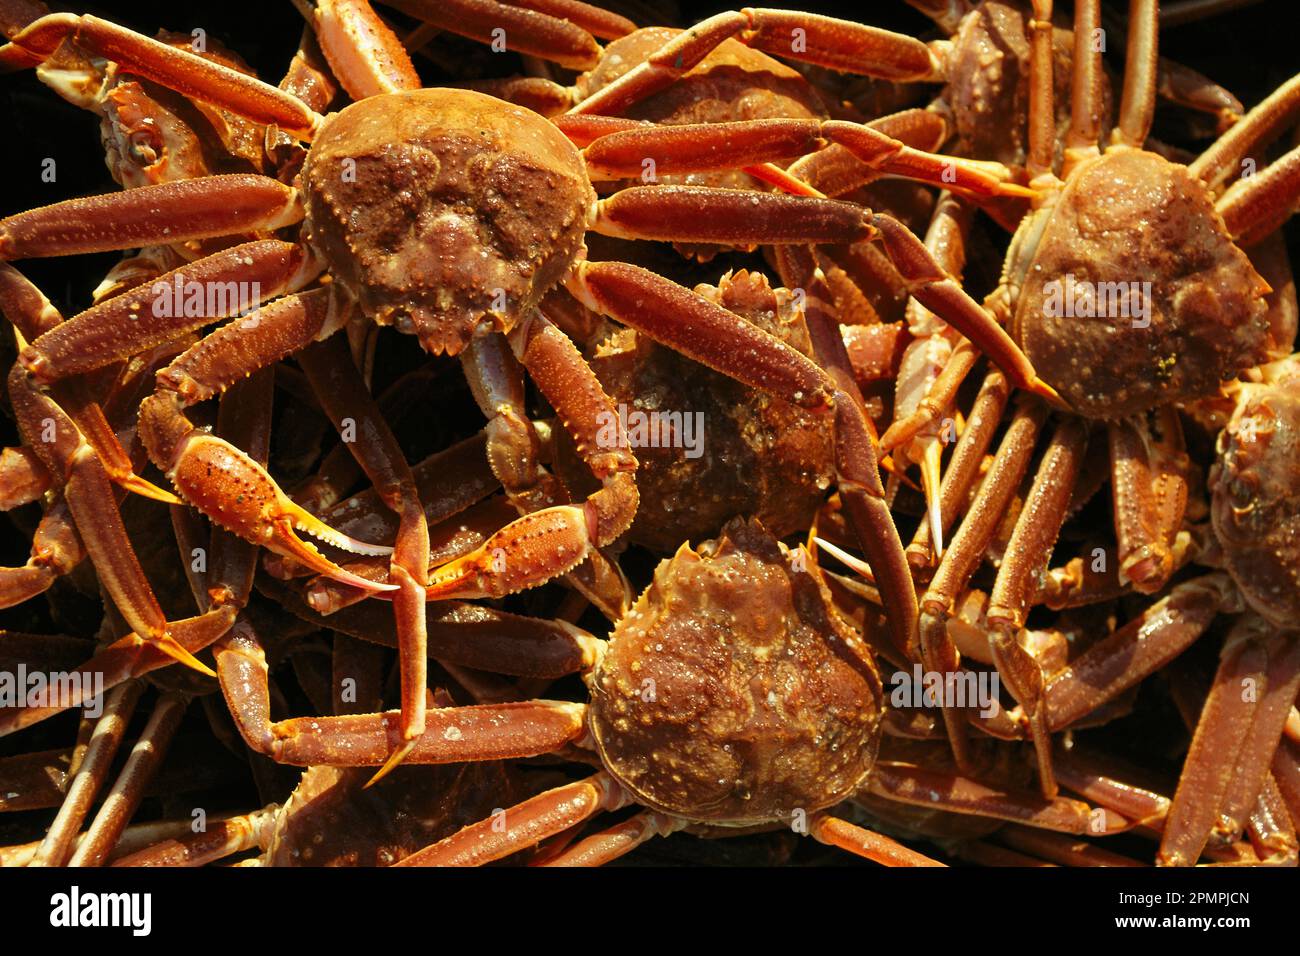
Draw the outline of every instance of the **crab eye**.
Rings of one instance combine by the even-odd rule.
[[[132,132],[128,138],[129,150],[132,159],[144,166],[149,166],[158,162],[163,148],[161,141],[154,130],[148,129],[141,129]]]

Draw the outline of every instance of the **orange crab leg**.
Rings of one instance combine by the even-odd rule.
[[[1009,182],[1012,172],[999,164],[973,161],[920,151],[870,126],[837,120],[791,119],[760,119],[726,123],[663,126],[649,125],[610,133],[593,140],[582,153],[593,178],[618,179],[640,175],[646,158],[654,160],[656,174],[676,174],[743,167],[783,160],[817,151],[835,142],[877,172],[987,195],[1033,196],[1033,191]]]
[[[185,408],[211,397],[258,368],[264,367],[336,328],[338,317],[331,314],[328,291],[321,290],[282,298],[247,317],[225,325],[188,350],[159,375],[158,390],[141,404],[138,431],[154,463],[166,472],[181,495],[220,526],[247,540],[294,559],[316,571],[370,590],[391,590],[394,585],[372,582],[343,570],[294,533],[295,527],[343,549],[372,554],[389,554],[388,548],[365,544],[338,533],[288,498],[259,463],[223,439],[194,429],[184,415]]]
[[[58,479],[84,545],[95,564],[102,585],[132,629],[160,649],[203,673],[212,673],[169,634],[167,622],[127,536],[108,474],[100,459],[69,416],[50,397],[33,388],[22,365],[15,365],[9,376],[9,389],[14,413],[27,444],[41,456],[43,464]]]
[[[1038,377],[1029,361],[993,316],[965,293],[960,284],[943,270],[918,238],[900,222],[884,214],[872,216],[872,222],[890,259],[898,269],[915,299],[965,336],[1006,373],[1012,384],[1052,401],[1060,402],[1055,391]]]
[[[23,212],[0,220],[0,259],[9,260],[117,250],[259,231],[272,231],[301,221],[303,213],[295,191],[275,180],[251,174],[229,174],[157,184],[114,193],[69,200]]]
[[[575,106],[572,112],[616,114],[667,87],[700,63],[708,54],[729,38],[756,49],[829,68],[899,81],[942,79],[940,66],[926,45],[912,37],[835,18],[791,11],[747,8],[743,11],[721,13],[702,21],[670,41],[635,68]]]
[[[536,56],[569,68],[579,70],[592,69],[599,60],[600,48],[592,34],[576,23],[530,9],[535,3],[509,5],[491,0],[381,0],[385,3],[416,19],[452,33],[488,44],[499,42],[512,51]]]
[[[609,397],[575,346],[557,327],[539,314],[518,325],[510,334],[511,348],[553,407],[574,441],[575,449],[603,485],[581,505],[557,505],[527,514],[503,528],[472,553],[438,568],[432,576],[427,594],[430,600],[506,595],[577,568],[594,550],[612,543],[630,527],[638,502],[634,474],[637,464]]]
[[[1227,638],[1213,686],[1198,723],[1168,819],[1158,858],[1161,865],[1191,865],[1198,859],[1212,835],[1231,840],[1239,837],[1260,793],[1290,709],[1300,685],[1300,644],[1294,633],[1274,634],[1259,618],[1247,617],[1237,624]]]
[[[462,354],[462,364],[476,401],[486,417],[487,453],[492,472],[500,478],[504,489],[522,515],[547,507],[571,503],[569,490],[539,463],[540,448],[533,425],[527,418],[524,402],[525,368],[511,352],[507,339],[501,336],[477,337]],[[617,565],[598,549],[590,549],[582,562],[566,575],[566,580],[595,604],[613,621],[620,619],[633,600],[630,587]],[[555,352],[563,357],[567,352],[557,338]],[[538,325],[544,338],[556,335]]]
[[[406,51],[397,37],[366,0],[316,0],[312,17],[312,26],[324,56],[341,85],[354,100],[381,94],[417,89],[422,85]]]
[[[130,73],[151,79],[191,99],[226,107],[259,124],[273,126],[308,140],[323,119],[293,96],[252,77],[189,52],[149,38],[96,17],[58,13],[40,18],[14,36],[10,44],[0,49],[0,62],[16,62],[15,48],[24,56],[44,61],[69,37],[82,49],[119,64]]]
[[[915,592],[898,532],[889,510],[885,488],[881,480],[877,436],[854,377],[852,364],[838,322],[825,303],[831,297],[824,277],[807,247],[782,247],[778,256],[784,272],[800,276],[799,285],[806,287],[805,314],[815,355],[833,385],[836,482],[849,522],[870,563],[873,581],[878,582],[895,648],[907,656],[914,647],[918,611]]]
[[[1043,696],[1048,727],[1054,732],[1068,727],[1168,663],[1189,646],[1204,632],[1220,609],[1231,604],[1233,587],[1224,574],[1212,574],[1177,585],[1166,595],[1135,618],[1089,649],[1047,682]]]
[[[809,835],[820,843],[843,850],[885,866],[898,867],[940,867],[945,865],[906,847],[885,836],[855,825],[839,818],[827,815],[818,815],[809,822]]]
[[[439,842],[405,858],[395,866],[480,866],[528,848],[581,823],[600,813],[617,810],[633,802],[625,790],[608,773],[601,771],[585,779],[547,791],[487,819],[468,826]]]
[[[270,718],[270,697],[265,656],[251,626],[233,629],[215,649],[221,688],[239,731],[250,748],[281,763],[302,766],[329,765],[354,767],[383,765],[403,745],[397,712],[321,717],[293,718],[273,723]],[[547,754],[577,739],[584,731],[585,705],[554,701],[531,701],[523,703],[436,708],[427,710],[425,731],[404,758],[411,763],[452,763],[507,759]]]
[[[429,529],[412,470],[375,400],[369,393],[354,364],[348,344],[343,336],[332,336],[299,352],[298,358],[327,416],[340,429],[345,418],[354,420],[359,438],[349,446],[385,505],[400,518],[388,576],[398,589],[391,594],[397,625],[401,674],[401,733],[404,744],[371,783],[383,776],[424,731],[427,682],[427,641],[424,600],[429,561]]]

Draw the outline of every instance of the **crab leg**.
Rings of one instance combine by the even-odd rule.
[[[273,126],[308,140],[323,119],[295,97],[250,76],[191,53],[141,35],[94,16],[57,13],[40,18],[12,37],[10,44],[0,49],[0,62],[21,62],[14,50],[20,51],[23,57],[42,61],[51,56],[65,39],[72,39],[79,48],[117,63],[131,73],[157,82],[189,98],[227,108],[261,125]]]
[[[1231,840],[1238,838],[1257,800],[1291,706],[1300,687],[1300,644],[1294,633],[1272,634],[1259,618],[1247,617],[1235,626],[1226,641],[1215,680],[1195,732],[1162,841],[1158,862],[1164,865],[1190,865],[1197,860],[1212,835]]]
[[[1062,785],[1084,797],[1124,815],[1138,824],[1158,829],[1162,827],[1172,800],[1155,791],[1115,777],[1118,771],[1105,762],[1079,752],[1077,748],[1069,750],[1059,747],[1054,751],[1054,763],[1057,776]]]
[[[1043,696],[1049,728],[1054,731],[1065,729],[1165,665],[1188,647],[1203,633],[1220,610],[1231,606],[1233,590],[1225,574],[1212,574],[1176,585],[1169,593],[1109,636],[1091,647],[1047,682]]]
[[[539,312],[510,332],[510,347],[557,412],[574,441],[577,451],[603,485],[581,505],[558,505],[524,515],[489,538],[480,548],[435,570],[426,593],[429,600],[504,596],[567,572],[581,564],[593,550],[609,544],[625,532],[634,518],[638,500],[634,477],[636,462],[628,447],[626,434],[599,382],[572,342]]]
[[[940,674],[955,673],[959,663],[958,653],[946,626],[953,604],[965,589],[981,561],[1011,498],[1027,470],[1038,433],[1047,416],[1047,410],[1038,402],[1022,398],[1017,407],[979,492],[920,602],[919,643],[922,660],[927,670]],[[966,739],[966,720],[950,707],[942,711],[956,763],[963,772],[970,772],[972,767]]]
[[[625,855],[655,836],[666,836],[687,826],[687,821],[675,818],[650,810],[645,810],[615,826],[577,842],[558,855],[539,865],[550,867],[599,867]]]
[[[429,548],[428,524],[411,469],[397,441],[355,367],[345,338],[332,336],[299,352],[298,358],[324,410],[336,427],[342,429],[346,418],[354,421],[359,440],[350,444],[353,453],[371,481],[378,497],[399,517],[399,526],[389,568],[389,579],[398,585],[391,598],[395,615],[401,678],[401,734],[404,744],[373,780],[372,784],[394,766],[424,731],[427,682],[427,634],[425,624],[424,591],[428,582]]]
[[[804,276],[803,284],[807,286],[804,311],[815,355],[833,387],[836,481],[849,522],[870,563],[874,579],[879,585],[894,645],[901,654],[911,655],[918,614],[915,593],[898,533],[887,504],[885,489],[881,481],[875,430],[853,376],[852,365],[839,325],[824,303],[830,297],[825,278],[807,249],[788,246],[778,258],[785,262],[785,270]]]
[[[552,680],[584,670],[592,664],[602,642],[566,622],[536,619],[499,611],[481,605],[449,601],[426,606],[429,653],[441,662],[503,674]],[[258,589],[283,605],[287,610],[306,621],[378,645],[397,648],[397,637],[392,612],[373,601],[346,607],[326,618],[316,613],[292,591],[261,578]]]
[[[1029,102],[1027,119],[1028,141],[1026,167],[1031,183],[1043,179],[1051,179],[1056,135],[1056,127],[1054,103],[1053,50],[1052,0],[1032,0],[1032,15],[1027,24],[1030,35],[1029,82]]]
[[[899,176],[953,189],[967,190],[980,195],[1027,195],[1029,190],[1009,182],[1013,173],[998,163],[980,162],[920,151],[870,126],[837,120],[791,119],[762,119],[724,123],[663,126],[647,124],[595,138],[582,152],[593,180],[631,178],[642,174],[647,159],[654,161],[656,176],[755,166],[801,156],[837,143],[878,174]]]
[[[1130,0],[1124,81],[1119,116],[1119,125],[1113,134],[1113,142],[1140,149],[1145,142],[1150,130],[1154,114],[1157,84],[1158,48],[1158,0]]]
[[[22,366],[15,365],[8,378],[15,415],[29,447],[37,451],[51,474],[56,475],[86,551],[93,560],[103,586],[132,629],[161,650],[203,673],[211,672],[177,642],[138,561],[123,524],[109,476],[100,459],[73,422],[52,399],[32,387]]]
[[[884,836],[828,814],[819,814],[809,821],[809,835],[820,843],[841,849],[885,866],[898,867],[939,867],[944,865]]]
[[[371,96],[420,88],[421,82],[406,51],[397,37],[366,0],[316,0],[309,19],[322,52],[332,71],[351,98],[357,100]]]
[[[166,472],[181,495],[222,527],[246,539],[322,572],[369,590],[392,590],[395,586],[370,581],[341,569],[293,532],[296,527],[341,548],[371,554],[389,554],[389,549],[365,544],[341,535],[289,499],[258,463],[225,440],[194,429],[184,415],[186,408],[213,396],[250,373],[331,332],[338,324],[325,289],[284,297],[242,319],[226,324],[187,351],[159,374],[158,389],[140,405],[139,433],[155,464]]]
[[[618,238],[725,244],[778,244],[849,243],[873,237],[870,212],[857,204],[835,200],[712,187],[663,185],[631,187],[599,201],[593,231]]]
[[[138,700],[144,689],[143,682],[130,681],[106,695],[103,712],[97,721],[81,765],[69,780],[58,813],[28,866],[61,866],[65,864],[93,801],[108,774]]]
[[[1276,780],[1271,774],[1266,774],[1258,799],[1249,814],[1247,829],[1250,842],[1261,862],[1266,865],[1286,866],[1295,867],[1300,856],[1300,845],[1292,817],[1284,801]]]
[[[0,221],[0,259],[13,260],[105,251],[278,229],[298,222],[303,215],[294,190],[270,178],[248,174],[229,174],[157,184],[109,194],[73,199],[16,214]],[[209,267],[232,263],[228,250],[202,261]],[[250,281],[253,277],[246,274],[234,277]],[[122,304],[115,298],[104,305]],[[175,277],[171,273],[159,282]]]
[[[0,488],[4,488],[0,498],[0,510],[8,511],[40,499],[51,486],[50,476],[36,455],[29,449],[20,446],[0,449]]]
[[[1101,55],[1095,40],[1101,30],[1100,0],[1076,0],[1073,28],[1073,73],[1071,81],[1071,123],[1066,138],[1062,176],[1067,178],[1072,167],[1085,158],[1098,155],[1101,135],[1104,74]]]
[[[133,747],[122,770],[85,835],[68,861],[69,866],[100,866],[105,862],[139,804],[148,785],[155,775],[184,713],[189,700],[181,694],[169,692],[160,697],[139,739]]]
[[[1095,832],[1092,807],[1080,801],[1063,797],[1046,798],[1033,793],[995,787],[970,778],[889,761],[879,761],[869,784],[870,793],[892,801],[963,814],[970,814],[1022,823],[1038,828],[1076,834]],[[1108,814],[1102,833],[1125,828],[1126,822]]]
[[[1158,413],[1159,439],[1153,437],[1145,417],[1135,416],[1107,425],[1112,470],[1112,497],[1118,543],[1119,580],[1131,583],[1135,590],[1148,594],[1160,591],[1175,569],[1175,538],[1182,524],[1187,498],[1187,477],[1191,465],[1184,450],[1180,421],[1171,408]]]
[[[609,14],[579,3],[565,4],[564,19],[540,11],[542,4],[536,2],[508,4],[485,0],[380,0],[386,4],[416,19],[452,33],[488,44],[500,41],[511,51],[532,55],[571,69],[586,70],[597,65],[601,48],[588,30],[593,24],[606,33],[618,28]],[[570,21],[568,14],[574,11],[586,12],[583,23]]]
[[[967,338],[1005,372],[1013,385],[1049,400],[1058,400],[1055,391],[1038,377],[1028,359],[989,311],[979,305],[962,289],[961,285],[938,264],[922,242],[897,220],[884,214],[874,214],[870,220],[889,257],[901,274],[912,297]]]
[[[549,507],[569,504],[572,498],[562,483],[542,466],[539,459],[540,447],[532,422],[528,420],[524,400],[524,368],[511,352],[507,339],[501,336],[476,337],[462,354],[462,364],[476,401],[488,420],[486,428],[488,461],[510,499],[522,515]],[[615,564],[597,549],[591,549],[584,560],[566,575],[567,580],[594,603],[613,621],[620,619],[632,602],[631,588]]]
[[[108,645],[74,672],[85,676],[78,686],[88,689],[101,674],[104,689],[109,690],[128,680],[172,664],[175,659],[172,655],[132,633]],[[183,651],[192,656],[213,643],[230,629],[235,619],[235,609],[224,607],[190,618],[169,622],[169,634]],[[57,706],[34,708],[25,707],[0,709],[0,737],[13,733],[64,711],[88,703],[83,694],[73,694],[60,700]]]
[[[1244,177],[1229,187],[1216,203],[1216,209],[1223,217],[1228,232],[1240,246],[1247,247],[1257,243],[1277,230],[1294,211],[1300,196],[1300,146],[1297,146],[1271,164],[1257,176]]]
[[[808,184],[827,196],[836,197],[879,179],[878,173],[843,146],[833,144],[824,149],[804,155],[794,161],[786,170],[789,175]],[[908,109],[867,122],[866,127],[916,150],[934,154],[948,137],[948,128],[942,117],[933,111],[922,109]]]
[[[904,444],[898,440],[898,432],[907,432],[905,453],[895,459],[903,464],[919,462],[931,536],[937,555],[943,552],[943,530],[940,512],[940,436],[933,424],[954,399],[957,390],[978,357],[977,349],[963,340],[954,351],[952,341],[957,334],[919,302],[912,301],[907,308],[907,325],[916,338],[904,353],[897,380],[894,413],[895,444],[881,447],[892,449]],[[972,209],[947,192],[940,197],[925,238],[925,246],[941,269],[960,283],[965,262],[965,236],[971,220]]]
[[[1005,376],[995,369],[987,374],[973,403],[965,426],[956,444],[938,491],[939,528],[943,533],[951,528],[968,496],[995,433],[1000,424],[1010,392]],[[929,567],[943,555],[935,553],[930,534],[931,523],[920,522],[907,552],[912,568]],[[881,440],[882,449],[885,445],[886,433]]]
[[[778,244],[851,243],[860,239],[877,238],[902,276],[911,295],[963,334],[1005,371],[1016,386],[1054,400],[1057,394],[1038,378],[1026,357],[989,312],[978,305],[934,260],[921,241],[894,218],[839,201],[703,187],[659,186],[628,188],[601,202],[593,230],[616,237],[732,244]]]
[[[1295,122],[1300,113],[1300,74],[1296,74],[1254,107],[1237,123],[1188,166],[1189,172],[1215,191],[1242,169],[1252,150],[1269,141]]]
[[[748,8],[742,11],[721,13],[700,22],[667,43],[644,62],[574,107],[572,112],[616,114],[625,112],[630,106],[667,87],[698,64],[724,41],[732,38],[752,48],[825,67],[898,81],[932,81],[941,78],[941,67],[925,44],[911,37],[831,17],[781,10]]]
[[[346,443],[340,442],[327,452],[316,471],[293,489],[289,495],[301,505],[316,513],[332,511],[362,479],[364,473],[349,450]],[[423,364],[399,379],[377,396],[378,405],[386,421],[394,428],[425,401],[431,384],[435,379],[433,364]],[[397,522],[388,520],[394,516],[382,505],[372,488],[352,496],[355,505],[364,500],[362,508],[367,519],[385,523],[386,532],[369,534],[372,539],[385,540],[396,535]],[[439,520],[427,499],[433,489],[427,482],[421,486],[419,470],[423,465],[416,465],[415,470],[421,501],[425,503],[426,516],[431,524]],[[464,449],[464,442],[454,448]],[[454,478],[449,484],[456,485],[458,481]]]
[[[273,723],[270,718],[270,696],[265,655],[251,627],[234,629],[216,650],[218,672],[222,690],[239,731],[250,748],[281,763],[305,766],[321,764],[352,767],[384,765],[402,744],[396,712],[320,717],[291,718]],[[428,709],[425,730],[404,758],[409,763],[449,763],[508,759],[549,753],[578,738],[584,730],[585,706],[552,700]]]
[[[1139,861],[1064,835],[1013,825],[1000,829],[996,835],[998,840],[1017,850],[1030,853],[1039,859],[1066,866],[1119,867],[1140,867],[1145,865]]]
[[[631,803],[629,795],[608,773],[601,771],[583,780],[547,791],[487,819],[468,826],[437,843],[403,859],[395,866],[480,866],[527,848],[571,828],[600,813],[619,809]]]
[[[1020,703],[1028,718],[1038,756],[1041,784],[1045,797],[1055,796],[1056,786],[1051,769],[1051,740],[1042,699],[1044,679],[1040,665],[1019,641],[1039,575],[1046,571],[1047,563],[1063,523],[1087,443],[1087,431],[1080,421],[1071,419],[1058,426],[1039,468],[998,572],[987,615],[991,633],[990,640],[996,666],[1013,697]]]

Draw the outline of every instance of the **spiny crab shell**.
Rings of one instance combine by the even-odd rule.
[[[984,0],[963,18],[953,39],[952,51],[947,64],[948,83],[945,94],[956,131],[956,154],[1001,162],[1008,165],[1023,165],[1027,155],[1030,41],[1027,25],[1032,16],[1032,6],[1025,0]],[[1069,112],[1073,35],[1058,10],[1053,31],[1054,102],[1057,114],[1057,153],[1059,157],[1070,120]],[[1102,118],[1109,117],[1111,109],[1110,85],[1103,83]],[[1008,125],[1007,117],[1019,118]]]
[[[798,809],[809,813],[845,800],[860,788],[873,767],[879,743],[884,703],[881,681],[871,655],[851,626],[836,613],[823,577],[805,553],[788,551],[757,522],[737,519],[728,524],[718,540],[693,549],[687,544],[657,568],[652,582],[616,628],[607,649],[591,678],[590,726],[607,769],[644,805],[691,821],[742,826],[789,819]]]
[[[792,403],[736,382],[628,329],[615,329],[601,342],[587,361],[616,405],[627,409],[629,436],[637,442],[639,414],[654,422],[676,420],[648,417],[680,412],[684,426],[699,420],[704,428],[690,437],[699,442],[698,455],[686,446],[686,435],[677,435],[670,442],[636,443],[640,501],[630,540],[667,554],[684,541],[713,537],[728,520],[739,514],[755,517],[780,537],[808,527],[834,478],[832,423]],[[722,276],[717,286],[699,285],[694,290],[810,357],[812,350],[807,324],[792,292],[772,288],[763,273],[742,271]],[[571,488],[588,489],[595,484],[565,435],[560,434],[558,467]]]
[[[1273,383],[1246,385],[1235,415],[1218,438],[1218,455],[1209,475],[1212,523],[1228,569],[1247,603],[1270,623],[1285,630],[1300,627],[1300,363],[1293,368]]]
[[[369,318],[418,336],[424,348],[434,354],[460,352],[481,327],[507,331],[560,281],[584,248],[584,238],[596,200],[579,151],[549,122],[532,111],[474,91],[446,89],[423,89],[368,97],[328,118],[308,153],[302,174],[306,237]]]
[[[1119,148],[1084,162],[1069,176],[1056,202],[1024,220],[1014,240],[1005,276],[1014,304],[1008,330],[1041,375],[1076,413],[1092,419],[1113,420],[1216,391],[1224,380],[1266,359],[1269,332],[1264,296],[1270,289],[1241,250],[1230,239],[1206,187],[1183,167],[1144,150]],[[1106,316],[1071,315],[1065,293],[1053,281],[1103,293],[1115,288],[1133,292],[1130,309],[1111,308]]]

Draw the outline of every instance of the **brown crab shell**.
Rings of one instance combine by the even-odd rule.
[[[602,342],[588,361],[613,403],[627,408],[629,425],[635,424],[635,415],[671,412],[702,416],[701,454],[692,458],[684,440],[635,445],[640,502],[629,540],[663,553],[670,553],[684,541],[699,541],[715,536],[726,521],[738,515],[754,516],[779,537],[808,528],[834,479],[833,429],[829,420],[782,399],[741,384],[629,330],[619,328]],[[789,290],[772,288],[764,274],[742,271],[721,277],[718,286],[698,285],[695,291],[758,326],[807,356],[812,352],[807,325]],[[558,468],[571,487],[594,491],[595,482],[565,436],[560,434]]]
[[[1243,401],[1218,440],[1218,457],[1210,472],[1211,520],[1228,570],[1248,604],[1274,626],[1285,629],[1300,628],[1300,373],[1268,385],[1248,386]]]
[[[813,564],[798,569],[789,553],[758,522],[733,520],[717,540],[693,549],[686,545],[657,568],[652,582],[618,626],[591,679],[590,726],[606,768],[646,806],[695,822],[743,826],[791,818],[799,809],[808,813],[838,803],[859,789],[875,763],[883,714],[882,683],[870,655],[852,628],[835,611],[828,588]]]
[[[1026,0],[985,0],[963,18],[955,35],[946,70],[948,81],[944,96],[951,111],[956,133],[955,154],[996,161],[1015,166],[1023,165],[1027,157],[1028,129],[1030,40],[1027,27],[1033,8]],[[1073,48],[1073,35],[1067,18],[1058,10],[1054,16],[1053,51],[1054,102],[1056,110],[1056,155],[1060,160],[1070,119]],[[1103,82],[1101,113],[1104,128],[1108,123],[1112,108],[1110,84]]]
[[[506,331],[563,277],[583,248],[583,240],[596,201],[579,152],[550,122],[534,112],[478,92],[447,89],[424,89],[369,97],[329,117],[310,149],[302,174],[306,211],[304,227],[309,243],[323,255],[333,276],[353,293],[367,317],[418,336],[425,350],[458,354],[481,326]]]
[[[1113,420],[1216,391],[1223,381],[1266,358],[1269,332],[1264,299],[1268,286],[1228,235],[1207,188],[1184,168],[1148,151],[1118,148],[1081,164],[1069,177],[1056,203],[1037,212],[1020,226],[1008,264],[1007,279],[1012,285],[1015,306],[1008,329],[1044,380],[1055,388],[1072,410],[1090,419]],[[1125,283],[1121,288],[1138,290],[1146,316],[1118,309],[1103,317],[1071,316],[1049,300],[1061,296],[1050,284],[1072,280],[1076,288],[1101,290],[1103,283]],[[1128,284],[1150,282],[1149,290]]]

